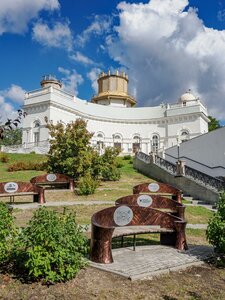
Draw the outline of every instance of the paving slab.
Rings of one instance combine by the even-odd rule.
[[[186,251],[180,251],[171,247],[158,245],[152,245],[148,246],[138,246],[135,251],[130,247],[117,249],[113,249],[112,251],[114,262],[110,264],[103,264],[95,263],[90,261],[90,266],[125,277],[133,281],[134,280],[145,279],[164,274],[168,274],[169,272],[189,268],[187,267],[196,266],[202,264],[208,258],[213,255],[213,248],[210,246],[189,246],[189,249]]]

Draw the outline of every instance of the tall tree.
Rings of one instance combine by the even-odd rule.
[[[209,132],[221,127],[219,120],[218,120],[215,118],[211,116],[209,116],[207,117],[211,120],[210,121],[208,125],[208,128]]]
[[[88,173],[93,174],[93,163],[96,162],[96,158],[98,155],[90,145],[90,140],[93,134],[88,131],[86,127],[87,123],[82,119],[77,119],[75,122],[71,122],[66,125],[59,123],[55,125],[48,121],[47,127],[52,138],[50,141],[50,151],[49,149],[47,164],[49,168],[49,171],[59,173],[66,174],[72,177],[77,180],[84,176]],[[95,173],[96,171],[96,164],[95,166]]]

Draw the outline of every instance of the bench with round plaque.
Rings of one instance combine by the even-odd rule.
[[[18,184],[15,182],[7,182],[4,186],[4,188],[5,192],[10,193],[16,193],[18,190]]]
[[[133,218],[133,214],[132,209],[127,206],[119,206],[115,211],[113,217],[115,223],[119,226],[123,226],[127,225],[131,222]]]
[[[140,195],[137,199],[137,204],[142,207],[147,207],[151,206],[151,205],[153,201],[151,196],[149,195]]]
[[[46,177],[47,181],[54,182],[57,178],[58,177],[54,174],[48,174]]]

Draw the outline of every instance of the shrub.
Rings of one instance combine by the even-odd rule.
[[[16,230],[15,226],[14,225],[14,220],[10,211],[6,204],[0,202],[0,262],[1,264],[7,261],[9,257],[12,248],[13,242],[13,237],[15,236]]]
[[[8,163],[9,161],[9,156],[7,154],[3,153],[1,153],[0,156],[0,161],[3,163]]]
[[[106,181],[116,181],[120,179],[121,175],[119,170],[114,166],[108,166],[105,168],[103,168],[102,173],[102,179]]]
[[[206,233],[207,238],[210,244],[212,244],[215,248],[215,252],[218,254],[220,263],[224,265],[225,267],[225,192],[220,198],[217,204],[217,212],[213,215],[209,221]]]
[[[47,166],[46,167],[46,162],[39,163],[35,162],[26,162],[20,161],[18,162],[17,162],[8,166],[7,171],[11,172],[15,171],[28,170],[35,170],[39,171],[42,170],[46,170]]]
[[[130,160],[131,159],[131,155],[124,155],[123,158],[123,160]]]
[[[98,185],[98,181],[92,178],[90,174],[85,175],[87,176],[82,177],[78,184],[78,194],[83,195],[87,195],[94,194],[95,191]]]
[[[40,208],[35,212],[33,217],[30,221],[28,226],[21,231],[15,244],[14,253],[13,251],[15,265],[17,269],[27,275],[29,279],[36,280],[41,280],[47,283],[53,283],[59,281],[65,281],[74,277],[80,269],[86,265],[85,255],[88,249],[86,239],[83,235],[80,228],[75,221],[75,215],[64,210],[63,214],[56,213],[55,211],[49,211],[45,208]]]
[[[102,179],[104,180],[115,181],[120,179],[120,172],[118,169],[118,163],[116,159],[119,153],[119,149],[117,148],[106,147],[105,152],[102,156],[103,165],[102,170]]]

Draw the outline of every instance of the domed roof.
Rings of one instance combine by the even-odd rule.
[[[192,94],[190,88],[188,91],[181,95],[181,97],[179,99],[180,102],[195,101],[198,99]]]

